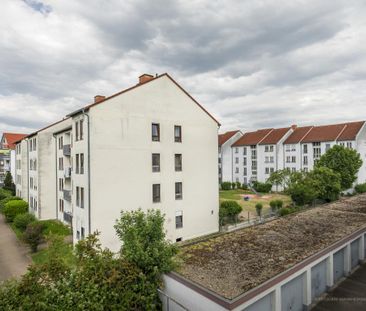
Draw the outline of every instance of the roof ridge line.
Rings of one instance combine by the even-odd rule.
[[[344,126],[338,135],[335,139],[336,143],[337,142],[339,137],[340,137],[347,127],[349,125],[346,123],[345,122]]]
[[[300,144],[305,138],[305,137],[316,127],[312,125],[311,127],[306,133],[299,141]]]
[[[274,131],[274,128],[270,128],[272,129],[255,145],[259,145],[268,135]]]

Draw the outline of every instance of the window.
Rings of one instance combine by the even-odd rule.
[[[80,187],[80,208],[84,208],[84,188],[82,187]]]
[[[272,163],[274,163],[274,157],[272,156],[269,157],[269,162]]]
[[[269,157],[267,155],[265,158],[265,163],[269,163]]]
[[[61,199],[59,199],[59,210],[61,213],[64,212],[64,201]]]
[[[247,159],[245,156],[243,159],[243,165],[246,166],[247,164]]]
[[[330,144],[326,144],[325,152],[326,151],[328,151],[331,147],[331,145]]]
[[[80,155],[80,174],[84,174],[84,155],[82,152]]]
[[[158,153],[153,153],[152,156],[152,171],[155,172],[160,172],[160,154]]]
[[[345,146],[345,143],[343,142],[342,141],[339,145],[343,147]]]
[[[154,184],[152,185],[153,199],[153,203],[157,203],[161,201],[160,186],[160,184]]]
[[[303,146],[303,153],[306,154],[308,153],[308,145],[306,144],[304,145]]]
[[[266,167],[265,170],[265,174],[269,174],[270,170],[269,167]]]
[[[252,169],[257,169],[257,162],[258,161],[254,160],[252,162]]]
[[[296,168],[294,167],[292,167],[292,172],[296,172]]]
[[[76,165],[76,174],[79,174],[80,160],[79,154],[76,154],[76,159],[75,157]]]
[[[274,151],[274,146],[272,145],[269,146],[269,151],[272,152]]]
[[[235,147],[235,153],[238,153],[239,152],[239,148],[237,147]]]
[[[75,122],[75,140],[78,141],[79,139],[79,122]]]
[[[314,161],[315,161],[320,158],[321,154],[321,151],[320,142],[314,142],[313,145],[313,155]]]
[[[59,170],[63,170],[64,166],[63,165],[63,158],[59,158]]]
[[[308,172],[308,168],[307,167],[303,169],[304,172]]]
[[[286,163],[290,163],[291,161],[291,156],[286,156]]]
[[[33,163],[33,169],[36,170],[37,170],[37,160],[35,159]]]
[[[239,168],[237,166],[235,169],[235,173],[239,173]]]
[[[183,226],[183,213],[182,211],[178,211],[177,210],[175,219],[176,223],[176,229],[182,228]]]
[[[79,123],[80,129],[79,130],[80,140],[83,140],[83,120],[80,120]]]
[[[63,149],[63,137],[61,137],[63,136],[59,137],[58,142],[58,149],[61,150]]]
[[[237,156],[235,159],[235,163],[238,164],[239,162],[239,158]]]
[[[304,165],[308,165],[308,156],[304,156],[303,159],[303,163]]]
[[[292,163],[296,163],[296,156],[292,156],[292,157],[291,160],[292,158]]]
[[[30,189],[33,189],[33,177],[30,177]]]
[[[347,142],[347,148],[353,149],[352,148],[352,142]]]
[[[64,187],[64,182],[63,178],[59,178],[59,191],[63,191]]]
[[[296,146],[297,145],[293,144],[291,146],[291,151],[296,151]]]
[[[159,124],[155,123],[152,123],[152,141],[160,141],[160,128]]]
[[[175,171],[182,171],[182,154],[175,154]]]
[[[245,146],[243,149],[243,155],[247,155],[247,149]]]
[[[182,199],[182,182],[176,182],[175,185],[175,199],[178,200]]]
[[[269,146],[267,144],[265,147],[265,152],[269,152]]]
[[[80,207],[78,206],[80,206],[80,187],[77,186],[76,189],[76,206]]]
[[[247,176],[247,168],[245,167],[243,171],[243,175],[246,176]]]
[[[81,239],[84,239],[85,237],[85,228],[83,227],[81,227]]]
[[[270,174],[274,173],[274,168],[270,168]]]
[[[174,128],[174,141],[177,142],[182,142],[182,131],[181,126],[179,126],[175,125]]]
[[[77,235],[76,233],[77,240],[80,240],[80,232],[81,231],[77,230]]]

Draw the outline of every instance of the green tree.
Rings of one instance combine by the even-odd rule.
[[[13,194],[11,195],[15,195],[15,184],[13,183],[13,179],[11,173],[8,171],[6,174],[4,181],[4,184],[3,189],[10,191]]]
[[[263,205],[262,203],[258,203],[255,205],[256,211],[258,216],[260,217],[262,213]]]
[[[242,209],[241,205],[235,201],[231,200],[226,200],[220,203],[219,213],[220,223],[223,224],[227,222],[231,223],[236,221],[236,217],[241,213]]]
[[[114,226],[118,236],[122,243],[120,254],[128,261],[132,263],[138,267],[143,272],[147,279],[148,284],[153,289],[151,295],[155,297],[156,305],[160,303],[157,293],[157,289],[161,284],[162,273],[170,272],[176,265],[174,258],[178,251],[177,247],[166,239],[164,227],[164,217],[159,210],[149,210],[145,214],[140,208],[139,210],[126,212],[122,211],[119,219]]]
[[[278,170],[274,172],[273,172],[267,180],[267,182],[272,184],[276,186],[281,186],[284,190],[284,192],[287,188],[289,184],[291,175],[292,174],[289,168],[286,168],[282,170]]]
[[[336,173],[332,170],[326,167],[317,167],[309,173],[308,178],[312,179],[312,184],[316,187],[317,191],[317,198],[330,202],[338,199],[341,191],[341,178],[339,173]]]
[[[341,190],[346,190],[352,187],[353,184],[356,180],[358,171],[362,165],[362,161],[359,155],[356,150],[337,145],[335,145],[326,152],[316,163],[316,167],[326,167],[333,170],[336,173],[340,173]]]
[[[25,230],[23,237],[24,241],[29,245],[32,251],[32,252],[36,252],[38,248],[38,246],[41,242],[43,240],[43,236],[42,232],[43,230],[43,226],[41,223],[37,222],[33,222],[33,223],[28,224]]]
[[[294,172],[291,174],[286,193],[290,195],[292,200],[298,205],[303,206],[303,205],[312,203],[318,196],[318,189],[314,183],[313,179],[309,178],[309,173],[301,171],[302,172]]]

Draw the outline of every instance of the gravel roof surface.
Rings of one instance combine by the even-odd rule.
[[[341,239],[366,226],[366,195],[359,195],[299,213],[280,218],[271,222],[221,235],[195,244],[182,247],[181,251],[184,262],[178,272],[182,276],[207,288],[226,298],[231,299],[255,287]]]

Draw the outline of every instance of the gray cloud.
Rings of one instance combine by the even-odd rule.
[[[169,72],[211,112],[218,117],[223,125],[222,130],[238,127],[245,130],[261,127],[282,126],[293,124],[325,123],[366,118],[366,112],[363,106],[366,94],[363,84],[366,77],[366,47],[363,43],[366,33],[366,7],[362,0],[241,1],[163,1],[129,0],[87,1],[28,0],[20,1],[4,0],[2,5],[3,17],[0,21],[0,130],[33,130],[57,119],[89,102],[96,93],[111,94],[136,83],[137,77],[144,72],[156,73]]]

